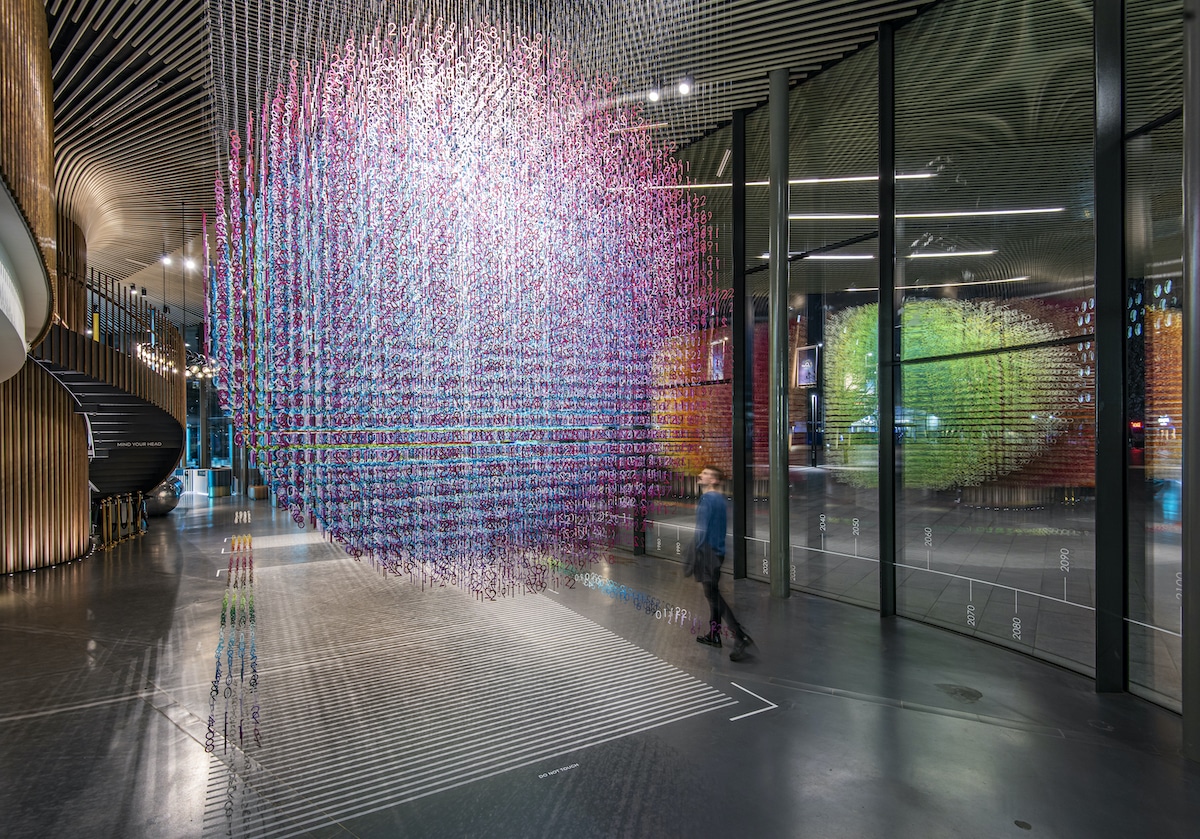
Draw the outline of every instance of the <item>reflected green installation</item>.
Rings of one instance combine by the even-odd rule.
[[[901,313],[905,363],[902,386],[906,406],[896,418],[903,454],[905,486],[939,490],[975,485],[1013,473],[1053,447],[1070,427],[1073,412],[1081,403],[1079,380],[1091,372],[1080,364],[1081,345],[1053,343],[1063,335],[1057,327],[1027,310],[986,301],[909,300]],[[829,469],[843,482],[860,487],[875,487],[879,477],[874,467],[878,442],[876,384],[877,304],[869,304],[839,311],[828,320],[826,335],[826,438]],[[1007,345],[1023,347],[1020,352],[996,352]]]

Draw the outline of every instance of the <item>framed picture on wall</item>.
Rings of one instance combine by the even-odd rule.
[[[795,387],[813,387],[818,384],[820,352],[820,345],[809,345],[796,348],[795,363]]]
[[[726,342],[722,340],[710,343],[708,378],[711,381],[720,381],[725,379]]]

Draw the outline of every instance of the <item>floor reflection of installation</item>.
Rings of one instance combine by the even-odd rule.
[[[228,541],[227,584],[222,605],[219,640],[216,648],[214,677],[211,685],[205,747],[213,757],[209,777],[224,780],[224,785],[210,783],[210,792],[224,796],[220,806],[223,835],[244,835],[248,826],[259,823],[263,816],[251,787],[256,769],[253,755],[262,746],[261,711],[259,700],[259,671],[257,649],[252,536],[235,534]]]
[[[302,565],[290,558],[304,534],[255,536],[254,546],[260,568],[255,590],[271,608],[261,639],[259,705],[269,709],[270,721],[255,744],[247,716],[243,744],[238,744],[239,729],[231,725],[228,754],[223,754],[221,716],[216,714],[216,758],[210,773],[205,835],[262,836],[319,835],[331,825],[528,767],[527,778],[569,764],[564,757],[719,709],[746,709],[745,697],[714,687],[549,596],[514,597],[485,603],[454,587],[422,586],[382,575],[367,563],[310,561]],[[231,684],[227,639],[220,684],[238,687],[238,653]],[[309,560],[331,558],[330,545],[314,543]],[[282,569],[268,561],[271,556],[289,557]],[[416,830],[419,835],[437,835],[438,825]],[[601,582],[586,571],[579,586]],[[391,823],[377,835],[394,835]]]

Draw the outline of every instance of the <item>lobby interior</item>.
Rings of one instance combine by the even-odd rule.
[[[0,809],[4,836],[210,837],[591,836],[936,837],[1194,835],[1200,820],[1200,574],[1191,550],[1190,417],[1197,226],[1199,0],[847,0],[832,3],[369,0],[304,5],[292,0],[0,0],[3,321],[0,325],[0,582]],[[698,641],[710,624],[702,586],[684,574],[706,466],[723,473],[729,524],[720,590],[753,640],[744,659]],[[410,98],[379,121],[375,97],[400,96],[370,75],[395,66]],[[337,129],[313,157],[322,106]]]
[[[1179,715],[1127,694],[1097,694],[1092,679],[1018,653],[911,620],[881,620],[874,610],[800,593],[780,601],[759,581],[723,579],[725,594],[755,642],[745,662],[695,642],[690,626],[645,613],[592,579],[488,603],[450,586],[433,590],[353,558],[264,501],[198,498],[152,526],[144,536],[78,562],[3,579],[3,743],[5,835],[17,837],[67,836],[705,836],[938,837],[1191,835],[1200,815],[1200,771],[1179,754]],[[705,615],[701,588],[672,562],[617,552],[593,573],[620,586]],[[245,627],[247,650],[237,650],[212,696],[233,536],[251,534],[253,618]]]

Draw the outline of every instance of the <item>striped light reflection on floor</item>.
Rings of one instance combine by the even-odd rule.
[[[737,701],[546,597],[532,595],[483,604],[454,589],[417,593],[406,582],[363,574],[325,587],[310,578],[303,587],[282,587],[269,571],[259,572],[259,658],[263,744],[249,754],[217,747],[206,805],[205,834],[262,837],[294,836],[522,767],[733,704]],[[309,570],[322,579],[334,568]]]

